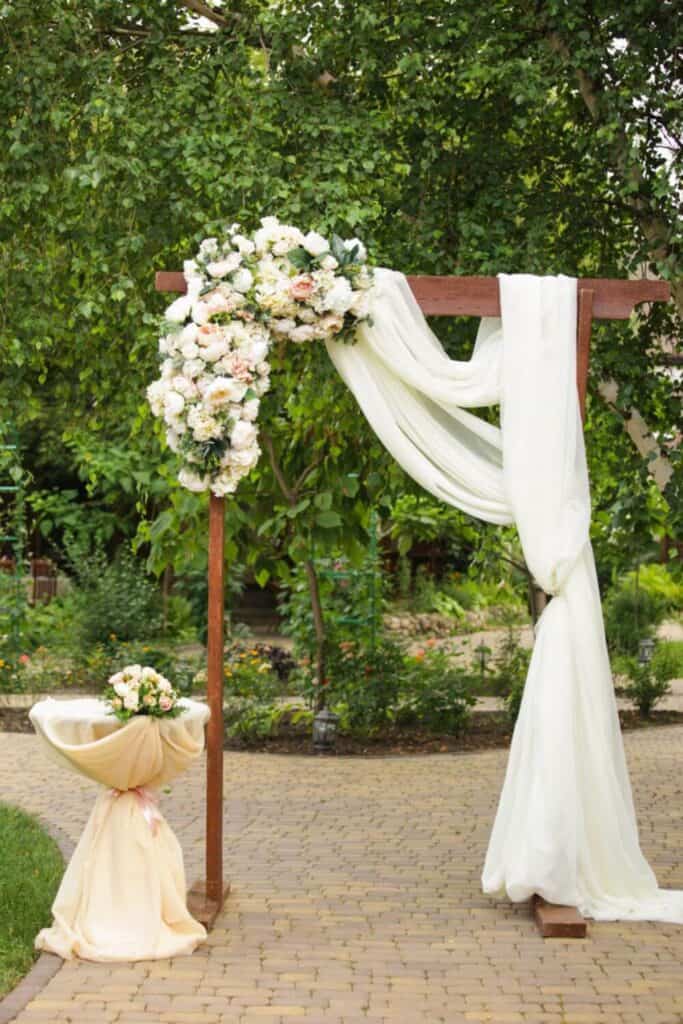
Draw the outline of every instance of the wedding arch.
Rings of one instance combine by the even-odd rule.
[[[211,714],[207,730],[206,878],[190,890],[189,901],[194,916],[211,925],[222,905],[228,889],[223,879],[223,682],[224,554],[225,498],[212,492],[209,499],[208,549],[209,555],[208,642],[208,668],[207,693]],[[572,315],[576,315],[576,389],[580,411],[584,416],[590,352],[591,327],[594,319],[627,319],[639,303],[668,300],[669,288],[665,281],[592,279],[578,279],[572,298]],[[407,311],[415,300],[423,314],[436,316],[472,315],[487,318],[501,318],[501,281],[494,277],[451,277],[415,276],[407,278],[412,297],[404,296]],[[574,905],[555,906],[534,895],[536,919],[543,935],[585,935],[585,921]],[[159,291],[185,293],[187,286],[185,274],[176,272],[157,272],[156,287]],[[358,368],[341,354],[335,360],[342,375],[355,392],[353,376]],[[531,896],[520,886],[518,891]],[[473,418],[466,412],[461,417]]]

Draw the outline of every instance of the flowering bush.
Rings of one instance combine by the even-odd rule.
[[[257,646],[243,647],[237,644],[230,647],[226,652],[226,659],[224,671],[225,681],[225,692],[228,697],[237,696],[267,701],[280,695],[282,688],[278,677],[270,660],[261,653]]]
[[[127,666],[110,677],[104,696],[113,714],[122,721],[127,721],[134,715],[146,715],[156,717],[176,717],[186,709],[178,703],[179,695],[168,680],[151,667],[136,665]]]
[[[241,234],[239,224],[231,225],[223,242],[214,237],[202,241],[196,258],[183,264],[188,293],[172,303],[165,312],[164,334],[160,340],[161,375],[146,391],[153,414],[165,421],[168,446],[184,459],[178,479],[185,488],[199,492],[210,489],[217,497],[234,492],[241,478],[253,468],[260,455],[256,423],[260,400],[270,387],[269,349],[273,340],[304,342],[337,338],[350,341],[358,324],[368,318],[368,294],[373,275],[365,264],[367,254],[360,240],[327,239],[313,231],[303,234],[298,228],[281,224],[276,217],[265,217],[252,238]]]

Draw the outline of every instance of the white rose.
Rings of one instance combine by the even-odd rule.
[[[357,238],[344,240],[344,247],[347,251],[351,251],[355,247],[357,247],[357,251],[355,257],[355,262],[364,262],[367,257],[367,250],[363,243]]]
[[[262,397],[270,388],[270,377],[263,377],[252,383],[252,390],[257,396]]]
[[[336,279],[335,283],[325,296],[323,302],[323,306],[325,309],[341,315],[347,312],[353,301],[353,291],[349,281],[345,278],[341,277]]]
[[[137,711],[139,707],[139,694],[135,691],[130,691],[123,699],[123,704],[125,709],[132,711]]]
[[[185,361],[182,368],[183,375],[189,378],[194,379],[203,374],[205,367],[202,359],[194,359]]]
[[[252,364],[257,365],[262,363],[267,355],[269,350],[269,346],[267,342],[263,340],[257,340],[251,344],[248,354],[248,358]]]
[[[183,410],[185,405],[185,401],[182,395],[172,389],[166,392],[164,399],[164,408],[166,413],[171,416],[178,416]]]
[[[207,270],[212,277],[221,278],[230,273],[238,267],[241,262],[241,256],[239,252],[232,252],[223,259],[213,262],[207,264]]]
[[[177,430],[170,428],[166,431],[166,441],[169,447],[174,453],[178,453],[180,450],[180,435]]]
[[[206,323],[210,315],[210,311],[207,303],[203,301],[197,301],[193,303],[191,313],[193,322],[198,325],[202,325]]]
[[[166,392],[166,386],[163,380],[157,380],[148,386],[146,393],[147,399],[154,416],[162,416],[164,409],[164,400]]]
[[[289,334],[290,339],[296,343],[301,343],[313,340],[316,336],[316,328],[310,325],[302,325],[294,328]]]
[[[114,689],[117,695],[123,698],[127,696],[129,692],[129,688],[128,684],[122,681],[119,681],[114,684]]]
[[[227,494],[234,493],[237,488],[241,474],[228,470],[216,477],[211,484],[211,491],[216,496],[221,497]]]
[[[206,258],[215,254],[218,250],[218,240],[214,236],[209,238],[205,239],[200,243],[199,250],[200,255]]]
[[[178,475],[179,482],[182,486],[191,491],[197,493],[207,490],[209,482],[207,477],[198,475],[183,467]]]
[[[158,350],[160,354],[164,355],[168,354],[169,350],[169,340],[166,336],[159,338],[158,345]]]
[[[179,339],[181,347],[187,343],[196,342],[199,331],[199,329],[196,323],[192,322],[187,324],[180,333]]]
[[[255,367],[259,375],[264,376],[269,376],[271,368],[270,364],[266,361],[260,363]]]
[[[261,453],[259,446],[255,444],[243,449],[232,448],[230,452],[230,461],[233,466],[248,470],[254,467],[257,463]]]
[[[277,229],[280,225],[279,219],[275,216],[266,216],[262,218],[260,222],[263,227],[270,230]]]
[[[243,293],[249,290],[253,283],[253,276],[249,270],[245,268],[241,268],[234,275],[231,282],[233,286],[238,292]]]
[[[241,411],[243,419],[250,422],[254,422],[257,418],[260,404],[258,398],[254,398],[244,403]]]
[[[185,343],[182,347],[181,352],[184,359],[190,360],[196,358],[199,354],[199,348],[194,341]]]
[[[286,335],[296,327],[296,321],[290,318],[284,318],[282,319],[275,319],[270,322],[270,326],[275,332]]]
[[[202,359],[207,362],[215,362],[229,353],[229,345],[224,340],[219,339],[204,347],[201,352]]]
[[[310,255],[315,256],[319,256],[329,251],[329,245],[327,240],[321,235],[313,231],[309,231],[305,236],[303,240],[303,246]]]
[[[242,255],[250,255],[254,252],[255,248],[253,241],[241,235],[235,234],[232,239],[234,246],[235,244]]]
[[[175,323],[182,323],[190,313],[192,305],[192,297],[188,295],[184,295],[177,299],[166,308],[164,315],[165,320]]]
[[[338,262],[331,254],[327,254],[320,262],[320,265],[324,270],[331,271],[335,270],[338,266]]]
[[[247,448],[255,444],[258,434],[257,428],[251,423],[244,420],[240,420],[235,425],[230,435],[230,441],[232,448],[239,449]]]

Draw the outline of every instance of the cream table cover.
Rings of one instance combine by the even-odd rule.
[[[102,701],[89,698],[65,701],[42,700],[31,709],[30,719],[48,754],[60,764],[106,787],[99,795],[64,876],[53,905],[54,924],[37,935],[36,947],[68,959],[75,957],[98,961],[121,961],[153,959],[190,954],[205,937],[205,930],[187,911],[185,875],[181,847],[157,807],[155,790],[180,774],[204,749],[204,728],[210,713],[206,705],[190,700],[181,701],[186,710],[176,718],[136,716],[124,724],[108,713]]]

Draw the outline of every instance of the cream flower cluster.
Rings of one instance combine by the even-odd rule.
[[[218,497],[234,492],[240,480],[255,466],[260,455],[257,422],[260,400],[270,387],[270,367],[267,357],[271,343],[280,339],[297,343],[331,339],[352,340],[358,323],[368,318],[368,293],[373,280],[364,245],[357,239],[343,240],[333,235],[331,242],[312,230],[306,233],[266,216],[252,237],[245,236],[236,223],[227,230],[224,242],[214,238],[204,239],[194,260],[184,262],[187,293],[167,307],[164,318],[164,333],[159,342],[162,375],[146,389],[152,413],[164,421],[168,446],[184,460],[178,479],[185,488],[199,492],[210,489]]]
[[[156,717],[175,717],[185,709],[178,704],[178,694],[167,679],[150,666],[135,665],[127,666],[110,677],[104,695],[113,713],[120,719],[124,721],[137,714],[148,715]]]

